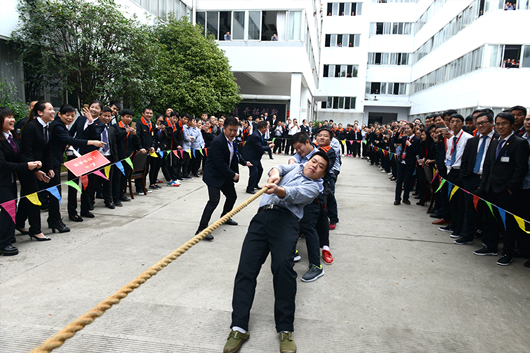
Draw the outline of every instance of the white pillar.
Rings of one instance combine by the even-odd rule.
[[[300,117],[301,93],[302,77],[301,73],[292,73],[291,76],[290,104],[290,118],[292,119],[294,118],[299,119]]]

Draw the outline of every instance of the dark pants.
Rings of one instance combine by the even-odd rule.
[[[77,215],[77,189],[76,189],[72,187],[68,187],[68,202],[67,207],[69,216],[74,217]],[[67,175],[67,179],[68,181],[72,181],[72,179],[75,183],[79,183],[79,179],[69,170],[68,169]],[[77,157],[73,156],[71,157],[67,157],[68,161],[72,160],[76,158]]]
[[[0,215],[0,248],[4,248],[10,244],[15,235],[15,224],[12,219],[8,212],[1,208]],[[0,203],[6,202],[15,199],[17,194],[17,190],[16,183],[13,183],[11,187],[0,186]]]
[[[281,154],[282,149],[283,151],[284,145],[284,139],[281,137],[276,137],[275,142],[274,151],[272,152],[277,153],[278,151],[279,150]]]
[[[125,177],[116,165],[113,165],[111,171],[112,196],[113,201],[115,202],[119,200],[124,194],[122,187],[122,177]],[[126,170],[124,164],[128,164],[126,163],[122,163],[124,170]]]
[[[303,217],[299,224],[300,230],[300,234],[303,234],[306,240],[306,243],[309,263],[320,267],[320,247],[319,236],[317,230],[317,224],[321,210],[318,198],[315,198],[312,203],[305,206],[304,209]]]
[[[294,149],[291,143],[291,137],[293,136],[289,136],[286,140],[285,145],[285,154],[293,154],[293,151]]]
[[[416,168],[416,177],[417,179],[416,190],[420,198],[420,202],[427,202],[427,200],[425,200],[426,182],[424,167],[419,165],[419,162]]]
[[[353,141],[353,143],[351,145],[351,153],[354,157],[362,155],[360,154],[361,144],[359,142],[355,141]]]
[[[273,275],[273,283],[275,299],[274,310],[275,323],[277,332],[285,331],[294,332],[295,297],[296,293],[296,279],[297,275],[294,269],[293,255],[295,251],[298,235],[298,222],[294,216],[286,212],[278,210],[258,211],[252,220],[243,244],[238,269],[235,280],[232,305],[233,309],[231,327],[236,326],[248,330],[248,325],[250,312],[254,298],[257,279],[262,266],[268,256],[271,252],[271,268]]]
[[[516,210],[515,214],[524,219],[530,220],[530,189],[519,190],[520,195],[517,199],[517,203]],[[517,229],[517,247],[519,251],[523,256],[530,257],[530,235],[518,228]],[[526,230],[530,230],[529,226],[525,222]]]
[[[101,177],[98,177],[97,182],[100,187],[101,191],[105,204],[108,204],[113,202],[113,198],[112,181],[114,177],[114,172],[115,166],[111,166],[111,168],[109,172],[109,176],[108,180]],[[100,171],[105,175],[104,169]]]
[[[162,158],[158,158],[150,157],[149,160],[150,167],[149,170],[149,177],[150,185],[154,185],[157,184],[158,176],[158,174],[160,170],[162,162]]]
[[[16,228],[24,228],[26,219],[28,220],[30,225],[29,232],[32,234],[37,234],[41,233],[41,228],[40,207],[33,204],[25,197],[20,199],[15,219],[16,219]],[[37,180],[33,171],[24,172],[18,173],[19,180],[21,185],[21,189],[20,196],[25,196],[33,193],[39,191]]]
[[[473,197],[465,192],[464,196],[464,200],[465,208],[464,217],[462,225],[462,230],[460,234],[463,237],[469,238],[471,241],[473,238],[476,230],[480,223],[480,219],[479,215],[475,209],[473,202]],[[462,181],[464,189],[472,193],[475,193],[479,186],[481,181],[480,175],[473,174]]]
[[[402,192],[403,190],[403,200],[409,200],[409,195],[412,188],[413,175],[415,168],[415,164],[403,164],[400,162],[398,162],[397,171],[397,178],[395,194],[395,201],[401,201]]]
[[[94,203],[95,186],[98,181],[100,177],[94,174],[88,174],[88,183],[87,187],[83,191],[81,195],[81,215],[86,214],[91,211],[90,209]]]
[[[518,230],[518,226],[514,218],[506,212],[506,230],[496,207],[493,207],[495,218],[491,213],[487,207],[484,212],[487,214],[487,221],[483,231],[483,236],[482,240],[486,247],[493,250],[497,250],[499,239],[499,235],[502,234],[504,239],[503,249],[503,253],[512,256],[514,255],[516,239]],[[511,196],[506,189],[498,194],[491,191],[486,195],[485,199],[503,209],[517,215],[518,211],[515,206],[517,205],[519,196],[516,192]]]
[[[171,153],[166,155],[163,160],[162,163],[162,171],[167,182],[169,182],[177,179],[178,175],[177,168],[177,157],[171,152]]]
[[[198,231],[207,228],[213,212],[219,204],[221,191],[225,195],[226,199],[223,209],[222,214],[223,215],[231,211],[234,205],[237,198],[237,195],[235,189],[233,180],[226,180],[224,184],[219,188],[208,185],[208,189],[209,199],[204,209],[200,222]]]
[[[149,174],[151,161],[152,157],[148,155],[147,158],[146,164],[146,168],[144,174],[144,176],[146,180],[146,185],[147,183],[147,177]],[[142,180],[140,179],[135,179],[135,187],[137,192],[143,192]]]
[[[461,234],[462,227],[464,218],[465,208],[464,192],[458,189],[453,195],[449,204],[450,211],[451,215],[451,226],[456,234]],[[455,186],[462,187],[463,183],[460,177],[460,169],[451,169],[447,177],[448,180]]]
[[[48,219],[48,223],[52,224],[57,221],[61,220],[60,207],[60,203],[58,199],[50,193],[49,196]],[[60,196],[62,192],[61,185],[60,168],[54,168],[54,177],[50,179],[49,184],[48,182],[47,188],[54,186],[57,186]]]
[[[202,158],[202,156],[198,150],[195,151],[195,155],[193,158],[190,162],[190,170],[192,174],[192,175],[196,176],[198,175],[198,171],[201,164]]]
[[[329,183],[329,193],[327,196],[327,212],[329,217],[329,221],[331,224],[335,224],[339,222],[338,213],[338,208],[337,203],[335,197],[335,191],[336,179],[332,178]],[[338,172],[336,175],[337,175],[338,178]]]
[[[252,167],[249,167],[249,179],[246,191],[250,192],[254,190],[254,188],[258,188],[259,180],[261,179],[263,172],[263,168],[260,160],[251,160]]]

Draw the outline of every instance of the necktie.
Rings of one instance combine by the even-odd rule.
[[[11,135],[9,135],[8,140],[15,154],[16,155],[18,151],[18,150],[17,146],[13,139]]]
[[[457,141],[456,137],[457,136],[453,137],[453,147],[451,159],[451,165],[453,165],[455,163],[456,159],[456,153],[457,147],[456,149]]]
[[[44,128],[44,138],[45,144],[47,144],[49,139],[48,129],[48,125],[45,125]]]
[[[496,157],[497,159],[499,155],[501,150],[502,149],[504,144],[507,141],[503,140],[500,140],[498,146],[496,150]]]
[[[487,135],[481,137],[481,143],[482,143],[477,154],[476,160],[473,171],[475,174],[479,172],[481,166],[484,153],[485,149],[485,147],[488,136]]]
[[[107,128],[105,124],[105,127],[102,133],[102,142],[106,143],[105,144],[103,147],[103,152],[108,152],[110,148],[109,145]]]

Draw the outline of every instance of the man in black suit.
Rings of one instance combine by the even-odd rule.
[[[396,189],[395,192],[395,200],[394,205],[399,205],[401,202],[402,189],[403,191],[403,203],[409,205],[410,205],[409,196],[410,191],[412,188],[413,178],[416,162],[416,155],[419,155],[420,142],[419,138],[414,135],[413,130],[413,123],[408,123],[404,125],[403,132],[404,136],[400,140],[403,149],[398,164]]]
[[[476,195],[484,198],[490,202],[507,211],[517,214],[517,205],[521,196],[522,183],[528,171],[528,159],[530,154],[528,141],[515,135],[513,130],[514,116],[510,113],[499,113],[496,118],[495,123],[496,130],[500,135],[499,139],[491,142],[486,158],[481,183]],[[500,232],[504,236],[503,255],[496,263],[505,266],[513,262],[518,225],[512,215],[506,214],[506,231],[502,224],[501,215],[496,211],[498,222],[491,214],[487,214],[488,221],[483,232],[483,241],[485,247],[474,252],[477,255],[483,255],[496,256]]]
[[[272,117],[267,117],[267,119],[270,123],[270,125],[273,131],[275,129],[278,123],[277,115],[273,114]]]
[[[239,181],[239,172],[238,163],[250,167],[252,164],[243,160],[234,141],[238,131],[239,125],[238,121],[232,117],[228,117],[224,122],[223,133],[216,137],[213,141],[208,154],[204,168],[203,175],[203,181],[207,184],[208,188],[209,199],[204,209],[196,235],[209,226],[208,223],[213,212],[219,203],[221,191],[225,195],[226,199],[223,209],[222,216],[230,211],[233,207],[237,198],[234,183]],[[232,225],[237,225],[237,222],[230,219],[225,224]],[[211,234],[203,239],[210,240],[214,240]]]
[[[247,187],[246,192],[252,194],[256,193],[255,189],[259,189],[258,183],[263,173],[263,168],[261,164],[261,160],[263,153],[271,151],[271,147],[275,147],[272,142],[265,142],[265,133],[267,129],[267,121],[260,121],[257,126],[257,128],[247,140],[243,149],[243,154],[246,160],[248,160],[253,166],[249,168],[250,175],[249,176],[249,181]]]
[[[493,115],[489,112],[480,112],[477,116],[476,120],[478,135],[468,140],[463,153],[460,171],[460,179],[462,180],[464,190],[474,193],[480,185],[484,164],[485,158],[492,140],[498,139],[499,134],[493,130]],[[473,244],[474,234],[481,222],[475,209],[473,203],[473,199],[469,194],[464,194],[465,208],[463,223],[462,226],[461,237],[453,242],[458,245],[469,245]]]

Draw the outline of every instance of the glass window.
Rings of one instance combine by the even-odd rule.
[[[328,109],[332,109],[333,99],[333,97],[327,97],[327,107]]]
[[[323,70],[323,77],[328,77],[329,73],[329,65],[324,65]]]
[[[330,47],[331,45],[331,36],[330,34],[326,34],[325,41],[325,47]]]
[[[350,97],[350,109],[355,109],[356,103],[356,97]]]
[[[327,107],[326,108],[327,104],[327,101],[322,101],[321,106],[322,109],[326,109]]]
[[[344,16],[344,11],[345,7],[344,5],[346,4],[342,3],[339,3],[339,16]]]
[[[387,94],[387,84],[386,82],[382,82],[381,85],[381,94]]]
[[[327,6],[327,14],[328,16],[332,16],[332,9],[333,3],[328,3]]]
[[[340,70],[340,77],[346,77],[347,75],[347,65],[341,65],[340,68],[341,72]]]
[[[333,97],[333,109],[338,109],[339,105],[339,97]]]
[[[398,32],[398,23],[393,23],[392,26],[392,34],[401,34],[399,33]]]
[[[331,34],[331,47],[335,47],[337,43],[337,35],[335,34]]]
[[[197,12],[196,15],[196,23],[202,26],[203,28],[203,34],[205,34],[206,23],[205,22],[205,12]]]
[[[219,39],[218,35],[219,27],[219,12],[215,11],[208,11],[207,14],[207,30],[208,34],[214,35],[214,36],[217,41]]]
[[[525,45],[524,47],[523,54],[522,63],[521,67],[530,67],[530,45]]]
[[[220,12],[220,39],[223,39],[227,32],[231,32],[231,12]]]
[[[381,64],[384,65],[389,65],[389,53],[382,53],[381,60]]]
[[[332,11],[332,15],[335,16],[337,16],[339,12],[339,3],[333,3]]]
[[[292,11],[290,12],[289,23],[289,40],[301,40],[301,32],[302,16],[302,12],[300,11]]]
[[[261,27],[262,25],[261,40],[264,41],[270,41],[275,33],[278,35],[278,23],[277,25],[278,17],[278,12],[274,11],[262,11],[262,22]],[[285,17],[280,16],[280,22]],[[285,21],[283,21],[282,26]]]
[[[399,94],[401,95],[405,95],[407,94],[406,90],[407,92],[407,84],[405,83],[400,83],[399,86]]]
[[[383,33],[384,35],[391,34],[392,23],[390,22],[386,22],[384,23],[383,24]]]
[[[342,76],[340,76],[341,70],[341,65],[335,65],[335,73],[334,77],[338,78]]]
[[[167,15],[166,0],[158,0],[159,4],[159,12],[158,16],[164,19],[166,19]]]
[[[344,12],[346,16],[350,16],[351,15],[350,8],[351,8],[350,5],[352,4],[348,3],[345,3]]]
[[[360,35],[355,35],[354,38],[354,45],[355,47],[359,47],[360,43]]]
[[[260,38],[261,16],[261,12],[259,11],[249,11],[249,15],[248,36],[248,40],[259,40]]]
[[[371,82],[368,82],[367,80],[365,88],[365,92],[366,94],[370,94],[371,90]]]
[[[245,12],[243,11],[235,11],[233,12],[232,13],[233,19],[232,23],[233,25],[232,32],[232,39],[242,40],[244,39],[245,27]]]
[[[376,53],[368,53],[368,64],[375,64],[375,57]]]
[[[345,100],[344,109],[350,109],[350,97],[345,97]]]
[[[338,108],[340,109],[344,109],[344,99],[345,101],[344,97],[338,97],[339,99],[339,103]]]
[[[180,17],[187,16],[187,8],[185,4],[181,2],[180,5]]]
[[[389,65],[397,65],[398,63],[397,57],[397,53],[390,53],[390,60]]]
[[[356,15],[360,15],[358,16],[362,15],[362,5],[364,4],[360,3],[356,3]]]
[[[328,77],[335,77],[335,65],[329,65],[329,70],[327,78]]]

